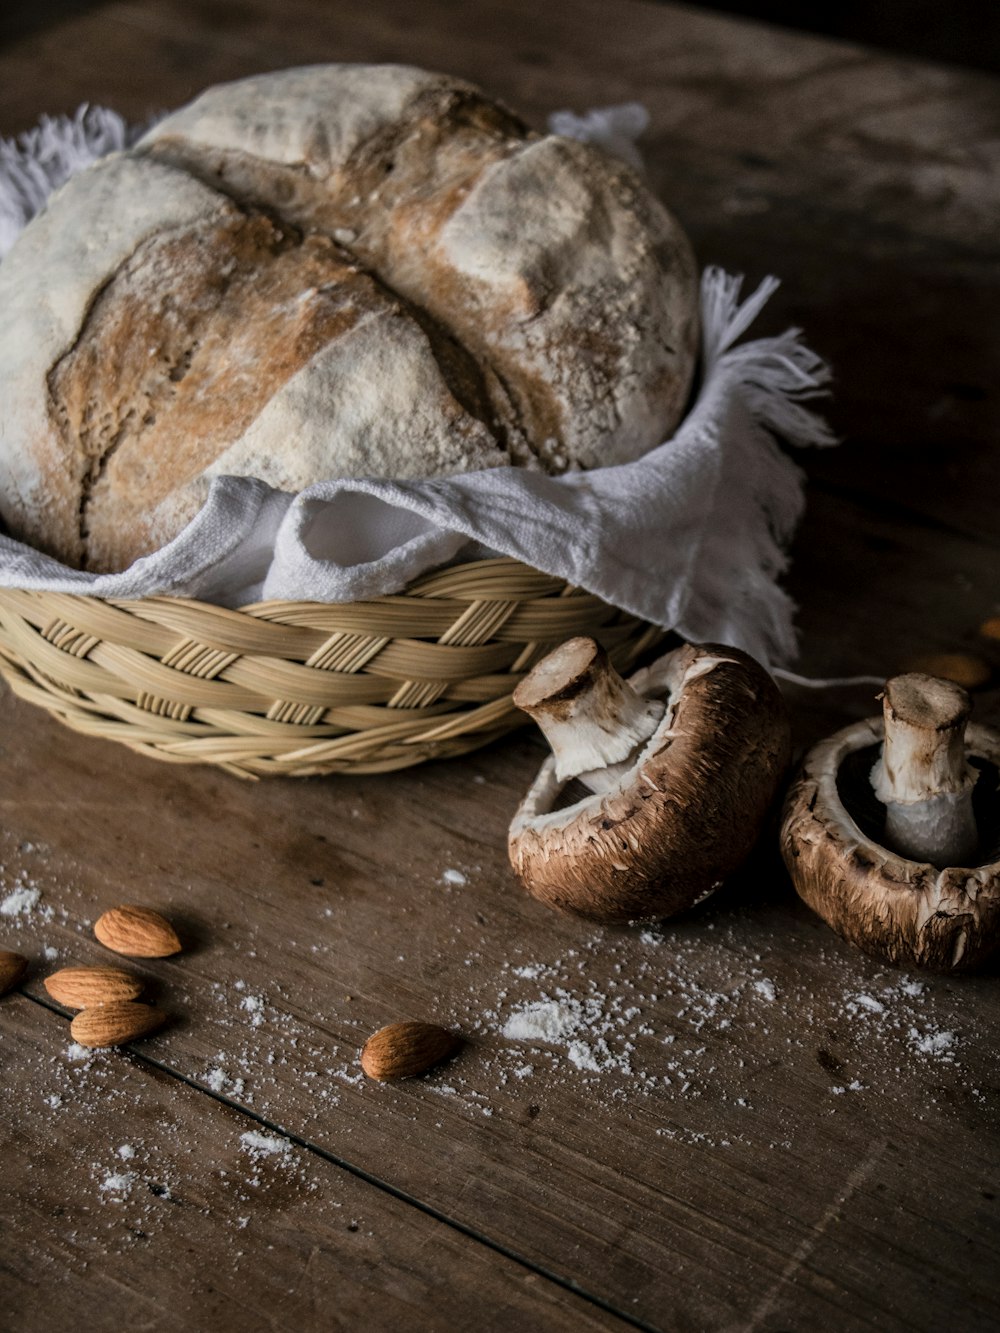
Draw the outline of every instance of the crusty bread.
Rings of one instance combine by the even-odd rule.
[[[696,274],[689,246],[678,225],[628,168],[581,143],[537,134],[467,84],[400,66],[316,66],[216,87],[158,125],[131,151],[108,158],[71,180],[24,233],[0,268],[0,511],[11,532],[79,568],[119,570],[176,535],[202,505],[212,476],[254,475],[288,491],[335,476],[425,477],[513,463],[557,471],[629,462],[666,437],[679,419],[693,375],[697,329]]]

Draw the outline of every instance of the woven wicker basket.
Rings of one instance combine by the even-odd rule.
[[[0,589],[0,672],[17,695],[44,707],[75,731],[119,741],[142,753],[173,762],[212,763],[242,777],[386,771],[474,750],[526,721],[509,698],[520,677],[550,648],[576,633],[598,637],[622,670],[662,637],[662,631],[608,606],[599,599],[507,558],[459,564],[422,577],[400,594],[361,603],[266,602],[234,611],[191,600],[157,597],[129,601]]]

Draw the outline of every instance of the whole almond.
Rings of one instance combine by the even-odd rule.
[[[141,978],[119,968],[89,967],[66,967],[44,979],[44,985],[50,996],[59,1003],[69,1008],[81,1009],[113,1002],[134,1000],[142,993],[144,983]]]
[[[85,1009],[76,1015],[71,1024],[70,1031],[74,1040],[84,1047],[97,1048],[125,1044],[145,1036],[162,1026],[167,1016],[163,1011],[148,1005],[129,1001],[115,1001]]]
[[[17,953],[6,951],[0,951],[0,995],[4,994],[18,984],[27,969],[28,963],[25,957]]]
[[[453,1055],[462,1046],[462,1039],[456,1034],[433,1024],[415,1021],[406,1021],[388,1025],[375,1032],[366,1042],[361,1053],[361,1067],[369,1078],[384,1081],[411,1077],[422,1073]]]
[[[181,950],[181,943],[172,926],[162,915],[148,908],[132,905],[121,905],[106,912],[95,922],[94,933],[98,940],[110,950],[124,955],[136,957],[163,957],[173,955]]]

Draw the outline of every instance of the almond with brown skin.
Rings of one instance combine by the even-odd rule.
[[[420,1074],[455,1054],[462,1044],[462,1039],[456,1034],[433,1024],[415,1021],[407,1021],[391,1024],[380,1029],[367,1040],[361,1052],[361,1065],[364,1072],[370,1078],[382,1081],[406,1078]]]
[[[141,994],[144,984],[142,979],[122,969],[80,966],[64,968],[44,979],[44,987],[54,1000],[68,1008],[81,1009],[114,1002],[135,1000]]]
[[[0,995],[4,994],[18,984],[27,969],[28,963],[25,957],[16,953],[7,951],[0,951]]]
[[[163,1011],[148,1005],[129,1001],[115,1001],[82,1010],[73,1020],[70,1029],[73,1039],[81,1045],[90,1048],[99,1048],[125,1044],[150,1034],[163,1025],[167,1016]]]
[[[110,950],[124,955],[136,957],[165,957],[178,953],[182,946],[174,929],[164,917],[151,909],[134,905],[121,905],[106,912],[95,922],[94,933],[98,940]]]

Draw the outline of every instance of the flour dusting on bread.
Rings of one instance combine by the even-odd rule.
[[[697,284],[693,259],[682,230],[630,169],[583,144],[539,134],[465,82],[404,67],[332,65],[285,71],[215,88],[159,124],[132,149],[105,160],[71,180],[25,231],[0,269],[0,366],[6,389],[0,409],[0,512],[12,533],[72,564],[98,571],[120,569],[172,538],[197,512],[217,474],[253,475],[289,491],[336,476],[429,477],[513,463],[552,471],[626,463],[670,436],[690,390],[697,335]]]

